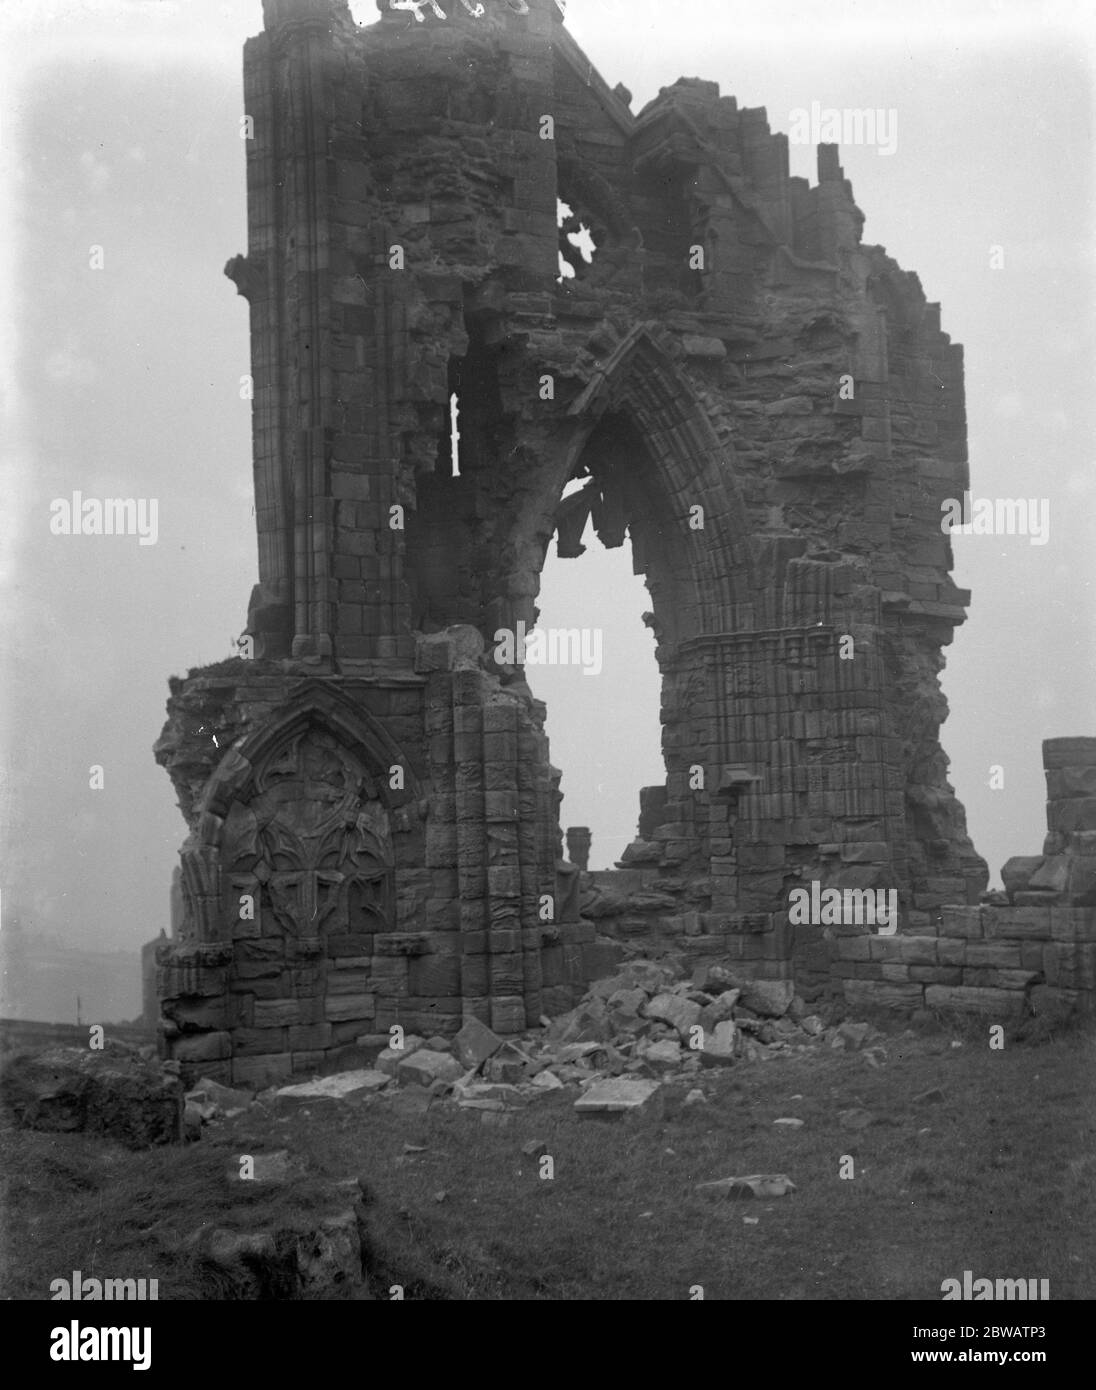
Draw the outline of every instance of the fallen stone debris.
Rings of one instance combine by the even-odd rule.
[[[183,1137],[184,1115],[183,1087],[169,1064],[161,1068],[133,1048],[108,1040],[102,1050],[63,1046],[15,1055],[6,1061],[0,1079],[0,1106],[17,1124],[25,1128],[51,1132],[86,1133],[114,1140],[134,1150],[176,1142]]]
[[[574,1108],[581,1115],[619,1116],[651,1109],[669,1087],[688,1087],[681,1104],[693,1106],[709,1099],[700,1083],[706,1074],[818,1048],[863,1052],[874,1066],[887,1056],[878,1041],[883,1035],[870,1024],[844,1021],[832,1027],[808,1009],[789,981],[746,979],[723,965],[700,966],[687,978],[677,962],[634,959],[592,986],[576,1007],[517,1038],[502,1038],[477,1019],[469,1018],[454,1038],[403,1036],[401,1046],[384,1048],[371,1067],[266,1090],[257,1097],[277,1114],[375,1096],[410,1116],[442,1102],[479,1114],[485,1124],[503,1124],[505,1115],[568,1087],[575,1093]],[[237,1113],[246,1094],[203,1079],[187,1096],[187,1116],[204,1123]]]

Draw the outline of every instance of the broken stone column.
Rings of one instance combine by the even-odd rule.
[[[587,870],[592,841],[591,832],[588,827],[567,827],[566,838],[568,857],[571,863],[576,865],[583,871]]]
[[[1043,758],[1047,788],[1047,831],[1041,856],[1018,856],[1009,860],[1002,869],[1002,878],[1009,901],[1021,906],[1038,906],[1054,903],[1073,906],[1096,906],[1096,738],[1077,737],[1044,740]]]

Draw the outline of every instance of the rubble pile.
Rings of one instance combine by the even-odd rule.
[[[865,1051],[870,1063],[877,1060],[870,1045],[881,1035],[868,1023],[845,1022],[829,1027],[821,1016],[809,1012],[789,981],[744,979],[723,965],[702,966],[686,979],[675,963],[641,959],[628,962],[616,974],[595,983],[574,1009],[517,1038],[502,1038],[477,1019],[468,1018],[455,1038],[406,1036],[380,1053],[372,1067],[261,1093],[280,1112],[375,1094],[413,1111],[442,1098],[463,1109],[480,1111],[489,1124],[502,1112],[525,1107],[545,1095],[570,1087],[576,1089],[575,1109],[581,1113],[613,1113],[643,1107],[666,1084],[691,1085],[686,1104],[706,1098],[694,1082],[707,1070],[761,1061],[820,1046]],[[215,1087],[202,1083],[187,1101],[201,1102],[201,1119],[219,1118]]]

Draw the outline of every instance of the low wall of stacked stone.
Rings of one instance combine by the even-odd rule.
[[[1096,908],[1059,906],[1003,906],[985,905],[944,907],[936,935],[844,936],[834,943],[834,972],[851,1013],[875,1010],[950,1010],[979,1013],[1003,1022],[1031,1014],[1057,1020],[1076,1012],[1091,1012],[1096,1004]]]

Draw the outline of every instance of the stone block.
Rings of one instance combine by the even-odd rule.
[[[1015,892],[1026,889],[1032,876],[1042,864],[1042,856],[1013,856],[1003,865],[1001,871],[1002,882],[1005,890],[1011,897]]]
[[[1032,971],[1019,968],[1012,969],[987,967],[979,968],[966,965],[962,971],[962,985],[971,986],[1022,990],[1035,981],[1042,979],[1042,970]]]
[[[1083,767],[1096,766],[1096,738],[1086,737],[1064,737],[1044,740],[1042,745],[1043,765],[1047,770],[1071,767]]]
[[[345,994],[362,994],[370,992],[368,987],[371,981],[371,971],[359,967],[344,969],[336,968],[328,971],[323,987],[326,996]]]
[[[660,1087],[660,1082],[635,1078],[625,1078],[621,1077],[596,1082],[588,1088],[584,1094],[575,1101],[573,1108],[581,1114],[616,1113],[639,1109],[647,1106]]]
[[[787,1013],[795,994],[795,987],[793,981],[779,980],[747,979],[741,983],[741,1004],[760,1016],[766,1018],[781,1018]]]
[[[416,958],[411,961],[408,973],[408,988],[411,996],[424,995],[434,997],[461,994],[461,956],[434,953]]]
[[[841,860],[846,863],[889,863],[890,857],[889,846],[884,842],[849,842],[841,845]]]
[[[1018,968],[1020,964],[1020,948],[1018,944],[994,942],[972,942],[967,945],[965,956],[965,964],[970,967],[979,967]]]
[[[332,1045],[333,1035],[329,1022],[297,1026],[289,1026],[288,1031],[288,1045],[291,1052],[295,1054],[308,1051],[321,1052]]]
[[[1085,766],[1072,766],[1046,770],[1047,798],[1048,802],[1080,797],[1096,797],[1096,763]]]
[[[411,958],[428,953],[434,947],[429,934],[423,930],[393,933],[376,934],[373,939],[375,957],[388,959]]]
[[[963,983],[963,972],[960,966],[932,966],[912,965],[907,967],[909,979],[914,982],[925,984],[934,984],[948,986],[957,986]]]
[[[1066,855],[1044,857],[1037,870],[1029,877],[1027,890],[1046,890],[1053,893],[1063,893],[1069,885],[1071,861]]]
[[[491,1012],[490,1025],[492,1029],[501,1035],[512,1035],[523,1031],[526,1025],[524,999],[520,996],[513,997],[496,997],[491,999]]]
[[[1038,940],[1049,939],[1051,932],[1051,910],[1049,906],[1001,907],[984,908],[985,935],[988,940]]]
[[[871,959],[871,947],[869,938],[865,936],[838,937],[835,948],[838,959],[849,961],[867,961]]]
[[[184,998],[165,1001],[163,1012],[165,1018],[169,1018],[184,1032],[203,1032],[223,1030],[230,1026],[230,1015],[229,998],[223,997],[206,999]]]
[[[717,1023],[711,1031],[705,1030],[702,1047],[699,1055],[703,1064],[710,1066],[730,1065],[734,1061],[737,1035],[736,1025],[730,1018]]]
[[[256,1090],[260,1090],[290,1077],[292,1073],[292,1055],[288,1052],[277,1054],[270,1054],[248,1057],[234,1056],[232,1060],[232,1084]]]
[[[480,1065],[495,1053],[503,1044],[503,1039],[475,1017],[466,1018],[455,1039],[457,1057],[466,1069]]]
[[[1078,905],[1096,905],[1096,855],[1072,855],[1068,861],[1068,881],[1066,891],[1070,903]]]
[[[436,1052],[424,1047],[419,1049],[399,1063],[396,1069],[397,1079],[402,1083],[410,1082],[428,1087],[436,1081],[451,1082],[459,1080],[465,1070],[458,1059],[447,1053]]]
[[[923,988],[920,984],[869,980],[853,979],[843,981],[842,989],[846,1001],[853,1011],[862,1010],[905,1011],[921,1007],[923,1000]]]
[[[288,1028],[251,1028],[237,1027],[232,1034],[233,1055],[238,1056],[249,1056],[288,1052]]]
[[[946,905],[942,907],[939,934],[955,938],[978,939],[983,936],[983,908],[976,906],[964,906]]]
[[[185,1035],[174,1040],[171,1046],[171,1059],[183,1062],[200,1062],[222,1060],[229,1058],[232,1054],[232,1036],[227,1030],[200,1034]]]
[[[343,934],[329,936],[326,941],[326,952],[330,960],[341,966],[341,961],[345,959],[370,960],[373,954],[374,936],[366,934]]]
[[[1066,800],[1047,802],[1047,830],[1065,832],[1088,831],[1096,829],[1096,797],[1079,797]]]
[[[376,1001],[374,993],[328,995],[324,1002],[324,1016],[328,1022],[343,1022],[353,1020],[372,1020],[376,1015]]]
[[[1054,907],[1049,909],[1050,929],[1048,935],[1053,941],[1060,942],[1074,941],[1079,942],[1096,942],[1096,909],[1089,907]]]
[[[304,1023],[301,1002],[296,999],[275,999],[273,1000],[256,1000],[254,1007],[253,1019],[255,1028],[277,1028]]]
[[[1091,945],[1056,942],[1044,947],[1044,971],[1046,984],[1065,988],[1091,990],[1096,989],[1096,952]]]
[[[680,995],[664,993],[651,998],[648,1002],[644,1011],[648,1018],[664,1021],[677,1030],[680,1036],[687,1040],[690,1027],[694,1026],[698,1021],[701,1011],[700,1005]]]
[[[992,1019],[1015,1018],[1022,1014],[1024,1007],[1024,996],[1021,991],[985,987],[929,985],[925,989],[925,1006],[932,1009],[982,1014]]]
[[[409,962],[406,958],[396,957],[374,957],[372,975],[373,993],[379,997],[394,998],[406,998],[409,993]]]
[[[898,943],[898,959],[906,964],[929,965],[937,963],[937,939],[933,937],[897,936],[890,939]]]

